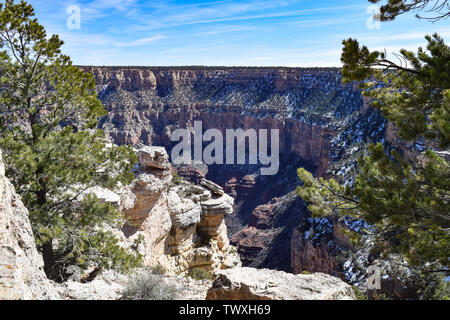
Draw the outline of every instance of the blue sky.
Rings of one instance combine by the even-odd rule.
[[[340,66],[341,41],[349,37],[356,38],[372,49],[386,49],[388,53],[404,48],[412,50],[426,43],[423,35],[438,32],[448,41],[450,37],[450,24],[448,19],[434,23],[417,20],[413,14],[403,15],[395,21],[382,23],[379,28],[368,20],[373,12],[367,0],[254,0],[232,1],[228,0],[206,1],[180,1],[100,0],[28,0],[35,8],[37,18],[51,34],[58,33],[66,43],[63,48],[64,53],[69,54],[74,62],[81,65],[146,65],[150,66],[193,65],[232,66],[286,66],[317,67]],[[69,29],[66,23],[71,14],[66,12],[70,5],[79,6],[81,13],[80,29]]]

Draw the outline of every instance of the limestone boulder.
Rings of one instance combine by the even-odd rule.
[[[171,167],[168,155],[164,147],[150,146],[146,146],[138,150],[138,155],[139,165],[141,169],[150,169],[169,170]]]
[[[124,211],[126,217],[134,223],[137,227],[142,229],[142,224],[150,215],[153,209],[164,191],[166,191],[170,183],[170,180],[167,181],[155,175],[147,173],[139,173],[132,184],[129,188],[134,195],[135,198],[134,205]]]
[[[216,198],[212,198],[202,202],[201,204],[204,215],[211,216],[215,215],[218,216],[224,216],[232,214],[233,210],[234,199],[230,195],[225,194]]]
[[[224,222],[224,217],[228,215],[232,214],[233,210],[234,198],[224,193],[222,196],[209,199],[201,202],[202,212],[201,220],[198,225],[198,229],[200,233],[209,238],[217,239],[223,230],[221,227]]]

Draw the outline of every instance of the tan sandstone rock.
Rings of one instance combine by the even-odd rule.
[[[351,286],[350,286],[338,278],[322,273],[296,275],[285,272],[265,269],[243,268],[235,268],[217,272],[212,286],[208,291],[206,300],[351,300],[355,299],[354,293]]]

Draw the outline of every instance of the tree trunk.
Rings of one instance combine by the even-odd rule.
[[[42,249],[44,264],[44,271],[49,279],[55,280],[56,276],[55,271],[55,257],[53,249],[52,240],[49,240],[43,244]]]

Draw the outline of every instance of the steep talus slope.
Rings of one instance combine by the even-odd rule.
[[[170,142],[171,133],[178,128],[187,128],[192,132],[195,119],[203,121],[203,131],[215,127],[223,133],[229,128],[280,129],[280,170],[276,176],[260,176],[258,165],[216,165],[197,167],[184,166],[179,168],[179,174],[191,180],[198,180],[204,177],[221,185],[227,193],[235,198],[235,213],[226,218],[229,236],[232,242],[237,248],[245,266],[266,267],[288,271],[323,271],[337,268],[336,256],[341,248],[336,235],[336,224],[311,219],[304,203],[292,193],[300,182],[296,175],[296,169],[303,166],[319,176],[339,175],[344,179],[354,174],[356,161],[367,143],[385,140],[386,123],[380,115],[369,107],[368,101],[363,98],[356,84],[342,84],[340,69],[187,67],[81,67],[87,71],[93,73],[97,81],[99,96],[109,114],[101,120],[100,126],[118,144],[164,146],[169,152],[177,142]],[[307,244],[313,242],[304,234],[310,231],[315,233],[313,248],[321,247],[326,253],[317,252],[298,239],[304,238]],[[322,268],[311,270],[312,261],[309,256],[321,257]],[[302,246],[295,248],[290,247],[297,244]]]

